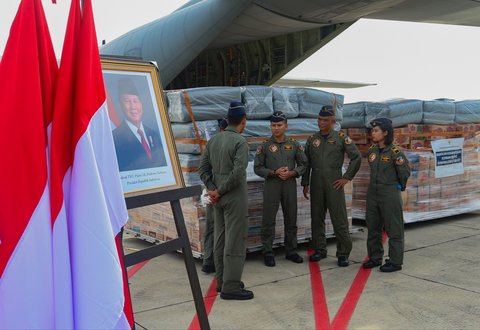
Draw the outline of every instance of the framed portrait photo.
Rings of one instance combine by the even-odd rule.
[[[184,182],[177,154],[166,105],[156,66],[151,63],[137,61],[102,58],[102,69],[107,95],[107,105],[123,191],[125,195],[129,196],[183,187]]]

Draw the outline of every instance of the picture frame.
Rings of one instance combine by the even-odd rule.
[[[158,69],[154,63],[126,59],[108,58],[102,57],[101,62],[107,97],[107,105],[117,157],[123,192],[126,197],[185,187],[184,179],[179,161],[164,95],[158,73]]]

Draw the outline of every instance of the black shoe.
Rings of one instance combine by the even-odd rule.
[[[339,259],[338,260],[337,262],[338,266],[343,267],[347,267],[349,265],[349,261],[347,256],[341,256],[337,258]]]
[[[385,264],[380,267],[380,271],[383,272],[393,272],[398,271],[402,269],[402,267],[401,265],[397,265],[392,263],[387,259],[385,262]]]
[[[326,253],[323,253],[318,250],[316,250],[314,254],[309,257],[309,259],[311,262],[315,262],[318,261],[327,257]]]
[[[244,282],[242,281],[240,281],[240,288],[243,289],[245,288]],[[217,292],[221,292],[221,286],[217,286],[216,289]]]
[[[362,267],[366,269],[370,269],[376,267],[381,266],[381,260],[378,260],[369,258],[369,260],[363,263],[362,266]]]
[[[244,289],[240,289],[242,290],[238,292],[229,293],[221,292],[220,297],[225,300],[246,300],[253,299],[254,297],[254,295],[252,291]]]
[[[264,258],[264,264],[268,267],[274,267],[276,263],[275,264],[275,260],[273,256],[269,255],[265,255]]]
[[[201,269],[202,271],[203,272],[207,274],[212,273],[216,272],[215,271],[215,266],[213,265],[203,265]]]
[[[289,260],[293,261],[295,263],[301,263],[303,262],[303,258],[297,253],[292,253],[288,255],[286,255],[286,259]]]

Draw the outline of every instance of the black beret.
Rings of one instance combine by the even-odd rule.
[[[244,104],[241,102],[231,102],[228,111],[228,117],[233,117],[242,116],[246,115],[246,112]]]
[[[275,111],[270,118],[270,121],[273,122],[277,122],[286,121],[287,119],[283,112],[281,111]]]
[[[135,95],[139,96],[139,95],[138,91],[133,81],[129,78],[123,78],[118,81],[118,85],[119,95],[123,95],[126,94],[131,95]]]
[[[381,117],[382,118],[377,118],[369,122],[372,127],[374,127],[378,126],[379,127],[383,130],[387,130],[391,128],[392,128],[392,122],[391,120],[387,118]]]
[[[324,117],[335,116],[335,113],[333,107],[329,105],[326,105],[322,107],[319,113],[319,116]]]
[[[218,122],[218,127],[221,129],[226,129],[227,125],[228,127],[228,122],[226,118],[222,119],[219,119]]]

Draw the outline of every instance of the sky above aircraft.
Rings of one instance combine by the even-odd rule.
[[[378,85],[353,89],[323,89],[345,95],[345,103],[361,101],[378,101],[395,98],[413,98],[425,100],[438,98],[465,99],[480,99],[480,66],[477,61],[480,56],[480,28],[448,25],[371,20],[362,19],[287,74],[285,78],[311,78],[373,83]],[[133,2],[129,0],[93,0],[98,40],[107,42],[137,27],[169,14],[188,1],[184,0],[142,0]],[[60,59],[63,39],[70,1],[58,0],[55,6],[50,1],[42,0],[57,56]],[[0,1],[0,55],[3,52],[11,23],[21,0]]]

